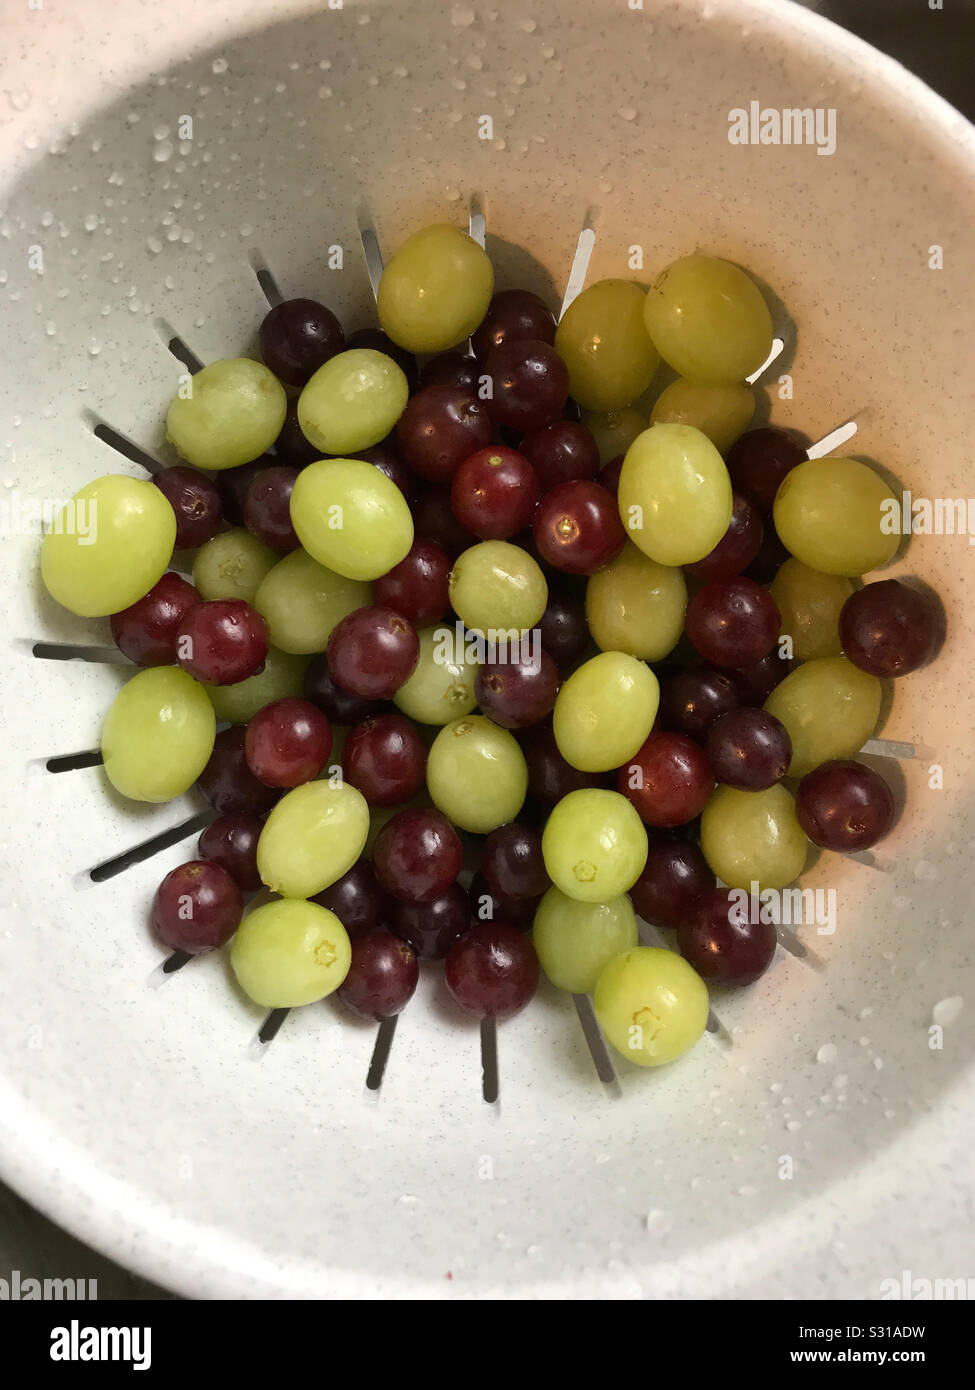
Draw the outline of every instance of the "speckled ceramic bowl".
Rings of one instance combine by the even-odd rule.
[[[87,2],[8,14],[7,51],[20,53],[4,112],[0,298],[4,307],[0,495],[5,508],[2,786],[5,890],[0,905],[0,1155],[4,1177],[59,1222],[124,1263],[188,1294],[237,1296],[879,1296],[887,1279],[971,1275],[973,951],[969,892],[973,827],[970,595],[975,557],[965,536],[917,537],[892,572],[920,574],[944,595],[952,634],[940,662],[899,686],[882,737],[914,745],[915,756],[892,766],[908,805],[876,868],[823,855],[805,882],[837,890],[836,933],[805,928],[754,989],[712,1002],[723,1027],[677,1066],[647,1075],[619,1062],[621,1095],[600,1087],[570,1000],[550,992],[500,1030],[501,1105],[481,1101],[478,1031],[457,1018],[429,977],[400,1023],[379,1095],[364,1088],[375,1033],[324,1005],[296,1012],[263,1055],[251,1045],[261,1017],[233,990],[222,958],[202,958],[158,987],[160,955],[145,921],[154,883],[193,848],[189,838],[96,885],[89,869],[193,817],[199,805],[124,805],[95,766],[52,776],[47,758],[92,749],[123,667],[35,659],[33,640],[105,645],[108,625],[73,619],[40,591],[35,528],[16,519],[25,502],[66,497],[93,475],[138,470],[92,432],[99,420],[161,458],[164,409],[180,369],[165,343],[178,334],[202,360],[250,351],[266,304],[253,265],[268,266],[284,291],[325,299],[351,328],[373,322],[358,224],[372,220],[386,249],[429,219],[466,220],[471,194],[481,195],[499,281],[560,296],[587,212],[597,231],[589,278],[629,274],[631,247],[642,246],[646,272],[697,246],[747,264],[788,308],[791,399],[773,399],[773,417],[816,437],[855,417],[856,446],[920,496],[975,495],[972,285],[975,281],[975,139],[967,123],[899,67],[828,24],[781,0],[560,4],[547,0],[315,4],[276,0],[172,1]],[[729,111],[761,107],[836,110],[836,148],[729,143]]]

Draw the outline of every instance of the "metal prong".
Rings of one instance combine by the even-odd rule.
[[[482,208],[480,196],[476,194],[471,196],[469,220],[469,235],[484,249],[486,242],[486,218]]]
[[[594,213],[591,209],[587,214],[580,232],[559,315],[560,321],[575,299],[581,292],[584,286],[595,242]]]
[[[182,337],[164,318],[156,319],[156,328],[165,345],[169,351],[191,374],[195,374],[201,370],[204,364],[200,358],[195,354]]]
[[[131,665],[131,663],[118,648],[90,646],[66,643],[55,643],[39,641],[30,643],[31,654],[36,658],[48,660],[66,661],[77,660],[98,664],[116,664]]]
[[[585,994],[574,994],[572,997],[586,1043],[593,1061],[597,1076],[602,1083],[615,1094],[622,1094],[619,1082],[611,1056],[595,1015],[591,998]]]
[[[378,1091],[382,1083],[398,1020],[398,1015],[391,1015],[380,1020],[366,1081],[366,1088],[371,1091]]]
[[[72,754],[51,756],[45,760],[46,770],[51,773],[62,773],[101,765],[103,761],[103,756],[100,750],[90,750]]]
[[[774,337],[769,355],[759,368],[746,378],[747,384],[753,384],[761,378],[765,372],[779,357],[784,351],[785,343],[782,338]]]
[[[856,435],[858,428],[856,420],[851,420],[841,425],[813,444],[808,447],[807,454],[810,459],[819,458],[827,455]]]
[[[776,923],[776,934],[779,945],[791,955],[818,972],[824,972],[827,964],[801,940],[793,928]]]
[[[83,412],[83,418],[95,436],[125,458],[142,466],[152,475],[159,471],[165,466],[145,450],[114,427],[109,425],[90,409]]]
[[[863,754],[888,757],[899,760],[928,759],[934,757],[934,750],[908,742],[884,739],[869,739],[860,750]]]
[[[482,1093],[484,1101],[490,1104],[496,1103],[499,1096],[499,1078],[497,1044],[496,1020],[492,1018],[481,1019],[480,1036],[482,1071]]]
[[[190,954],[184,951],[176,950],[150,973],[147,982],[150,988],[157,988],[178,971],[182,969],[192,958]]]
[[[261,253],[255,248],[250,251],[248,258],[263,293],[270,307],[274,308],[284,300],[273,274],[268,267]]]
[[[257,1035],[258,1041],[265,1046],[269,1045],[276,1036],[289,1013],[290,1008],[275,1008],[269,1012]]]
[[[91,868],[83,877],[94,883],[101,883],[166,849],[177,844],[202,830],[214,818],[213,811],[199,813],[185,821]]]
[[[383,260],[378,237],[368,208],[364,206],[359,209],[358,223],[360,236],[366,267],[374,297],[378,297],[378,289],[383,270]]]

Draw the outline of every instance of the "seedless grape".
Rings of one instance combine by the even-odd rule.
[[[434,803],[456,826],[474,833],[485,834],[516,817],[523,803],[527,790],[528,774],[524,756],[514,736],[482,716],[476,715],[452,721],[439,732],[429,752],[427,766],[427,786]]]
[[[277,802],[267,820],[258,845],[257,862],[261,878],[268,888],[287,897],[306,898],[320,892],[341,877],[356,861],[364,848],[369,829],[369,807],[360,792],[347,784],[332,785],[331,781],[319,780],[296,787]]]
[[[282,899],[256,908],[245,916],[232,942],[230,960],[238,984],[253,1001],[265,1008],[292,1008],[316,1002],[335,991],[345,979],[351,960],[351,945],[347,932],[334,913],[319,905],[298,899]]]
[[[882,689],[880,680],[856,667],[843,656],[821,658],[803,663],[775,688],[763,706],[784,725],[792,741],[793,754],[789,776],[800,778],[824,761],[851,758],[875,731],[879,715]]]
[[[843,605],[854,589],[848,578],[813,570],[796,558],[790,558],[781,566],[769,587],[782,616],[782,633],[792,637],[792,655],[800,662],[840,654],[839,619]]]
[[[273,444],[284,423],[287,401],[283,386],[265,365],[247,358],[217,360],[192,376],[189,395],[176,394],[167,416],[167,437],[183,458],[198,468],[211,471],[229,469],[255,460]]]
[[[757,882],[760,890],[782,888],[797,878],[804,868],[808,848],[806,837],[797,820],[793,796],[780,783],[761,791],[743,791],[722,785],[714,793],[701,816],[701,848],[712,871],[730,887],[750,891],[753,882]]]
[[[725,454],[751,422],[755,407],[755,398],[752,389],[744,383],[706,385],[679,378],[661,393],[654,405],[650,419],[651,424],[670,423],[694,426],[707,436],[721,454]]]
[[[648,388],[659,363],[659,355],[648,335],[644,321],[644,290],[632,281],[609,279],[592,284],[573,301],[560,322],[555,336],[555,349],[569,368],[569,394],[586,410],[606,412],[627,407]]]
[[[553,885],[544,895],[534,918],[533,941],[540,965],[548,978],[557,987],[572,993],[591,993],[604,966],[616,954],[638,944],[637,922],[630,900],[625,894],[607,902],[578,902]]]
[[[303,550],[297,550],[281,559],[262,581],[254,600],[254,606],[267,622],[272,645],[292,654],[309,654],[323,651],[333,630],[346,615],[370,603],[370,588],[368,584],[336,574],[317,562]]]
[[[583,412],[583,422],[590,431],[596,441],[602,466],[626,452],[634,440],[648,428],[649,422],[645,415],[630,406],[619,410],[607,412]]]
[[[659,703],[659,688],[655,675],[644,662],[618,651],[602,653],[581,665],[563,685],[556,699],[553,721],[554,732],[559,751],[572,766],[584,772],[606,771],[621,766],[641,747],[652,727]]]
[[[586,592],[586,615],[592,637],[603,652],[622,652],[644,661],[660,661],[674,648],[681,634],[687,600],[686,586],[682,570],[678,567],[660,565],[628,541],[623,551],[607,568],[589,577]]]
[[[418,231],[406,240],[385,266],[378,290],[377,305],[381,326],[394,342],[414,353],[440,353],[466,340],[484,319],[493,291],[493,267],[484,250],[466,233],[450,224],[434,224]]]
[[[414,537],[412,516],[402,491],[383,473],[367,461],[351,459],[320,460],[303,469],[296,480],[291,500],[291,517],[301,543],[313,558],[347,579],[370,581],[387,573],[409,553]],[[327,370],[335,359],[321,370]]]
[[[409,390],[406,376],[398,364],[385,354],[368,348],[358,348],[339,353],[319,368],[304,387],[298,400],[297,414],[301,429],[308,441],[324,454],[341,455],[356,453],[377,444],[388,435],[406,406]]]
[[[777,492],[773,512],[776,529],[785,547],[805,565],[832,575],[855,577],[886,564],[897,549],[899,534],[884,531],[885,513],[900,516],[900,504],[882,478],[866,465],[852,459],[827,457],[803,461],[787,473]]]
[[[275,700],[302,696],[304,675],[307,664],[307,657],[288,653],[272,645],[268,651],[263,669],[257,674],[235,684],[220,686],[204,685],[218,719],[238,724],[247,724],[259,710]]]
[[[731,519],[733,502],[731,483],[724,462],[714,445],[701,431],[689,425],[656,424],[639,436],[627,451],[620,476],[618,498],[621,517],[632,541],[646,554],[659,563],[673,566],[693,563],[709,554],[725,534]]]
[[[205,689],[186,672],[174,667],[157,667],[141,671],[125,684],[110,707],[103,727],[101,747],[106,775],[119,793],[135,800],[159,803],[181,795],[196,781],[211,756],[215,735],[215,714]]]
[[[465,645],[454,641],[454,630],[446,627],[430,627],[419,632],[419,656],[413,673],[394,695],[394,702],[405,715],[421,723],[433,725],[444,725],[471,712],[477,705],[475,685],[478,668],[477,662],[469,660]]]
[[[728,261],[703,255],[690,255],[672,263],[656,278],[645,300],[645,323],[650,336],[663,359],[682,376],[693,382],[716,385],[740,382],[764,363],[772,347],[772,321],[760,289],[743,270]]]
[[[193,581],[202,598],[207,600],[228,599],[242,599],[252,604],[263,579],[278,562],[281,556],[246,530],[241,528],[220,533],[198,550],[193,565]]]
[[[607,1039],[618,1052],[639,1066],[654,1067],[676,1060],[697,1043],[705,1031],[709,1007],[708,991],[700,977],[679,954],[660,948],[634,947],[615,956],[601,972],[594,991],[594,1006],[597,1019]]]
[[[520,547],[504,541],[485,541],[466,550],[457,558],[449,577],[449,592],[452,606],[467,628],[474,632],[485,633],[490,630],[522,632],[535,626],[544,612],[548,597],[547,584],[543,572],[533,558]]]
[[[647,834],[638,814],[627,799],[615,792],[601,789],[583,789],[569,793],[552,810],[543,832],[542,847],[546,870],[555,885],[570,898],[585,903],[608,902],[626,892],[638,878],[646,861],[648,846]]]

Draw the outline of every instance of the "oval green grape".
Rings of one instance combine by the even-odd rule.
[[[647,389],[659,365],[660,357],[647,332],[644,317],[645,291],[635,282],[618,279],[607,279],[594,284],[580,293],[565,312],[556,332],[555,349],[569,369],[569,394],[583,409],[600,412],[609,412],[627,407]]]
[[[591,634],[598,647],[605,652],[617,651],[647,662],[662,660],[676,645],[683,630],[687,593],[683,571],[679,567],[659,565],[628,541],[617,560],[588,578],[585,602],[586,614]]]
[[[252,604],[263,579],[281,558],[280,554],[264,544],[244,528],[236,528],[218,534],[199,548],[194,559],[192,575],[194,585],[205,600],[240,599]]]
[[[265,1008],[293,1008],[317,1002],[335,991],[345,979],[351,962],[351,944],[346,930],[334,913],[314,903],[299,899],[282,899],[269,902],[248,912],[238,929],[231,944],[230,961],[237,982],[250,999]]]
[[[843,656],[819,658],[805,662],[787,676],[769,695],[764,708],[783,723],[792,741],[793,755],[788,772],[790,777],[802,777],[824,761],[851,758],[875,732],[880,712],[882,684],[878,678],[861,670]]]
[[[650,419],[651,424],[666,423],[689,425],[698,429],[707,436],[721,454],[725,454],[747,428],[753,417],[755,409],[755,397],[751,387],[743,383],[707,385],[679,378],[661,393],[653,407]]]
[[[493,632],[519,634],[535,626],[544,612],[548,599],[547,583],[539,565],[525,550],[508,542],[492,540],[474,545],[460,555],[455,562],[449,576],[449,591],[452,607],[469,631],[485,635]]]
[[[591,903],[574,900],[553,885],[545,894],[537,908],[533,926],[533,943],[541,966],[547,977],[556,987],[574,994],[592,993],[603,967],[616,954],[638,944],[637,921],[631,902],[625,894],[606,902]]]
[[[398,364],[385,354],[372,349],[349,349],[331,358],[312,375],[299,396],[297,410],[299,426],[310,443],[324,454],[339,456],[359,452],[378,443],[388,435],[406,406],[409,392],[407,378]]]
[[[718,258],[696,254],[674,261],[659,274],[645,300],[645,322],[648,333],[663,359],[681,376],[693,382],[714,385],[741,382],[763,365],[771,350],[773,338],[771,315],[760,290],[753,280],[736,265]]]
[[[600,653],[582,664],[563,684],[557,695],[553,718],[555,740],[562,755],[573,767],[586,772],[600,772],[618,768],[636,753],[648,736],[656,716],[659,700],[659,686],[655,675],[645,663],[620,651]]]
[[[717,449],[701,431],[689,425],[656,424],[637,438],[626,453],[620,476],[618,496],[620,515],[629,536],[639,549],[662,565],[676,566],[694,563],[709,554],[725,534],[731,520],[733,497],[729,474]]]
[[[855,577],[887,564],[899,545],[900,502],[880,476],[871,468],[855,459],[826,457],[806,460],[789,471],[778,488],[773,511],[775,527],[785,547],[805,565],[828,574]]]
[[[656,1067],[677,1060],[701,1039],[707,1024],[709,1001],[706,984],[681,955],[661,948],[636,947],[613,958],[602,971],[594,991],[594,1012],[607,1040],[622,1055],[639,1066]]]
[[[396,484],[371,463],[361,460],[339,458],[312,463],[299,473],[291,496],[291,517],[296,532],[306,551],[323,566],[350,580],[370,581],[386,574],[407,555],[414,541],[413,519],[405,497]]]
[[[757,883],[757,891],[783,888],[798,878],[805,865],[809,843],[797,820],[793,796],[783,785],[777,784],[762,791],[752,792],[719,786],[705,807],[701,819],[701,848],[711,870],[730,887],[748,891]]]
[[[570,898],[587,903],[608,902],[627,892],[643,870],[648,852],[647,832],[637,812],[628,800],[616,792],[600,789],[582,789],[570,793],[561,799],[553,809],[543,830],[542,849],[546,870],[555,885]]]
[[[155,803],[167,802],[188,790],[199,777],[212,753],[216,728],[214,711],[205,689],[186,672],[176,667],[154,667],[139,672],[124,685],[107,712],[100,743],[106,775],[118,792],[131,799]]]
[[[394,694],[393,701],[403,714],[420,723],[441,726],[469,714],[477,705],[475,685],[479,663],[472,658],[465,643],[456,641],[455,630],[447,627],[431,627],[419,631],[419,653],[416,667],[410,677]]]
[[[303,680],[308,657],[287,653],[272,645],[269,648],[263,669],[258,673],[240,682],[223,686],[204,685],[218,719],[238,724],[246,724],[266,705],[280,699],[303,696]]]
[[[811,569],[796,558],[789,558],[781,565],[769,587],[781,614],[783,635],[788,635],[792,642],[792,655],[800,662],[840,654],[839,619],[842,607],[854,589],[848,578]]]
[[[220,471],[256,460],[275,442],[284,422],[287,404],[285,389],[266,365],[247,358],[217,360],[193,375],[188,396],[177,394],[170,406],[166,426],[167,437],[186,461],[203,470]]]
[[[467,233],[452,225],[440,223],[418,230],[402,244],[385,266],[377,291],[377,309],[383,330],[399,346],[415,353],[435,354],[455,346],[469,338],[487,313],[494,285],[493,267],[486,253]]]
[[[314,896],[342,876],[356,861],[364,848],[369,830],[369,807],[361,793],[352,786],[329,779],[304,783],[285,794],[273,808],[266,821],[258,843],[257,866],[262,880],[268,888],[286,897],[303,898]]]
[[[342,619],[357,609],[369,605],[372,590],[368,584],[341,576],[320,564],[300,548],[279,560],[262,581],[252,603],[267,622],[271,644],[288,653],[299,655],[323,652],[333,630]]]
[[[649,422],[645,415],[631,407],[609,412],[583,412],[582,422],[592,433],[599,451],[601,467],[625,453],[636,438],[648,428]]]
[[[440,730],[429,751],[427,765],[427,786],[434,804],[455,826],[473,833],[485,834],[516,817],[522,806],[527,791],[528,775],[524,756],[516,739],[484,716],[475,715],[455,720]]]

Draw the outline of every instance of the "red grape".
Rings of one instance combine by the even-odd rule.
[[[491,350],[507,342],[530,340],[554,343],[556,324],[555,318],[548,306],[535,294],[521,290],[503,290],[493,296],[484,320],[472,337],[472,348],[477,358],[484,361]]]
[[[256,777],[267,785],[282,788],[292,788],[315,779],[326,765],[333,741],[332,730],[328,719],[315,704],[301,697],[285,697],[267,704],[253,716],[246,728],[245,749],[248,765]]]
[[[551,885],[544,865],[541,836],[537,830],[517,823],[510,823],[501,826],[488,834],[482,847],[481,871],[491,892],[506,897],[538,899]]]
[[[243,508],[246,495],[252,481],[260,473],[268,468],[278,466],[285,460],[278,454],[264,454],[256,460],[218,473],[215,483],[220,495],[225,520],[235,526],[243,526]],[[280,447],[280,437],[274,448]],[[311,458],[319,458],[316,452]]]
[[[762,518],[771,517],[776,492],[787,473],[798,464],[806,460],[808,452],[788,432],[772,427],[764,427],[748,431],[740,437],[727,453],[727,465],[733,486],[758,512]]]
[[[558,570],[573,574],[589,575],[611,563],[623,549],[626,537],[616,500],[603,488],[593,482],[578,480],[561,484],[544,495],[536,510],[533,525],[533,536],[541,556]]]
[[[173,664],[177,661],[176,641],[179,628],[188,611],[201,600],[194,586],[177,573],[166,572],[144,597],[128,608],[111,616],[110,623],[113,638],[121,651],[131,660],[144,667]]]
[[[248,530],[266,545],[285,552],[296,549],[300,543],[291,521],[290,506],[291,494],[300,469],[290,466],[280,465],[264,469],[255,475],[248,488],[243,501],[243,519]]]
[[[264,823],[260,816],[247,813],[219,816],[204,830],[199,839],[198,848],[201,858],[217,863],[228,872],[243,892],[259,891],[262,882],[257,867],[256,857],[257,845]]]
[[[620,454],[605,464],[596,475],[596,481],[615,497],[618,497],[619,481],[625,455]]]
[[[197,955],[223,945],[234,933],[240,921],[243,909],[241,891],[229,873],[217,863],[206,860],[194,860],[179,866],[166,875],[157,889],[152,908],[152,923],[157,936],[169,949]]]
[[[792,744],[790,736],[779,720],[760,708],[746,707],[729,711],[716,719],[708,731],[705,748],[717,781],[741,790],[758,791],[768,788],[785,776],[792,758]]]
[[[764,530],[761,519],[756,510],[740,494],[735,494],[732,515],[728,530],[712,551],[700,561],[686,566],[687,572],[702,580],[709,582],[730,579],[742,573],[756,559],[762,544]]]
[[[451,506],[460,524],[480,539],[508,539],[528,527],[540,494],[538,481],[531,465],[520,452],[501,446],[491,446],[476,452],[463,461],[454,475],[451,487]]]
[[[522,660],[509,654],[509,660],[484,663],[478,670],[475,683],[476,697],[481,710],[495,723],[508,730],[537,724],[551,714],[559,687],[558,669],[552,657],[540,647],[534,659]]]
[[[393,903],[380,884],[371,862],[362,858],[339,879],[310,900],[334,912],[341,922],[352,940],[389,925],[393,915]]]
[[[392,817],[380,830],[373,847],[373,861],[377,876],[383,887],[396,898],[412,902],[428,902],[444,893],[457,878],[463,863],[463,846],[455,829],[439,810],[418,808],[401,811]]]
[[[478,538],[463,528],[454,515],[451,504],[449,487],[431,486],[421,495],[412,508],[415,534],[419,538],[430,540],[452,558],[456,558],[460,553],[476,543]]]
[[[837,760],[823,763],[800,780],[796,796],[796,814],[802,828],[815,845],[840,852],[867,850],[885,836],[892,827],[896,812],[893,794],[887,782],[870,767],[852,760]]]
[[[771,518],[767,517],[763,522],[764,529],[760,545],[756,556],[746,568],[744,574],[749,578],[760,584],[770,584],[785,561],[791,556],[779,538]]]
[[[434,386],[421,391],[409,401],[396,426],[396,439],[399,452],[414,471],[428,481],[440,483],[449,482],[457,468],[472,453],[487,446],[491,439],[492,427],[486,404],[472,393],[451,386]]]
[[[534,469],[543,493],[563,483],[580,480],[593,481],[599,469],[599,449],[591,431],[581,423],[561,420],[525,435],[521,442],[521,450]]]
[[[762,705],[774,689],[798,664],[792,659],[781,657],[777,649],[773,650],[757,662],[744,667],[731,669],[727,674],[733,682],[740,704],[745,706]]]
[[[483,874],[477,871],[472,878],[468,889],[472,919],[476,921],[503,921],[515,927],[520,931],[528,931],[532,928],[540,897],[517,897],[499,893],[491,888]]]
[[[721,714],[738,706],[739,700],[737,689],[730,675],[707,666],[677,671],[661,680],[658,718],[660,727],[682,733],[702,743],[712,722]]]
[[[444,977],[448,990],[458,1005],[472,1017],[503,1019],[513,1016],[528,1004],[537,989],[539,969],[534,949],[528,937],[507,924],[495,921],[475,923],[464,937],[450,948],[445,962]]]
[[[690,840],[670,836],[651,839],[646,863],[639,877],[629,892],[636,912],[645,920],[659,926],[673,929],[690,919],[698,899],[714,888],[716,880],[699,846]]]
[[[447,386],[461,389],[472,394],[477,394],[480,369],[476,358],[456,350],[452,350],[440,354],[430,359],[422,368],[420,374],[420,390],[431,386]]]
[[[417,483],[409,467],[396,451],[390,442],[384,441],[350,456],[371,463],[389,478],[399,489],[410,504],[414,500],[417,490]]]
[[[212,685],[229,685],[245,680],[263,669],[268,650],[268,629],[264,618],[244,600],[213,600],[198,603],[188,610],[177,632],[177,660],[179,665],[197,679]]]
[[[686,616],[686,630],[691,642],[705,660],[723,668],[742,666],[758,661],[773,649],[781,627],[781,617],[774,599],[769,591],[746,577],[740,576],[723,582],[709,583],[689,601]]]
[[[741,985],[753,983],[767,970],[775,953],[776,933],[774,924],[763,922],[758,911],[752,912],[749,905],[742,903],[740,894],[717,888],[698,901],[695,913],[678,927],[677,940],[680,951],[706,982]]]
[[[680,733],[652,732],[640,749],[618,772],[617,790],[629,799],[645,823],[658,828],[673,828],[685,824],[699,815],[714,789],[714,778],[707,756],[696,741]]]
[[[538,626],[543,649],[553,658],[559,667],[571,666],[586,650],[589,644],[589,633],[584,604],[574,599],[554,594],[550,590],[548,603]]]
[[[568,396],[568,369],[553,347],[540,340],[509,340],[491,350],[487,358],[485,374],[491,379],[492,397],[486,404],[495,423],[526,432],[537,430],[559,418]]]
[[[421,902],[396,902],[393,908],[392,928],[396,935],[409,944],[419,959],[442,959],[457,940],[464,936],[470,926],[468,897],[459,883],[454,882],[445,891],[435,898]]]
[[[295,466],[299,468],[322,458],[322,452],[308,440],[301,429],[297,415],[297,399],[288,403],[285,420],[274,445],[274,457],[269,461]],[[220,482],[229,479],[230,474],[240,472],[244,469],[252,469],[256,472],[259,468],[268,466],[268,458],[252,464],[247,464],[238,469],[227,470],[218,477]]]
[[[365,1019],[380,1019],[400,1013],[414,994],[419,976],[416,954],[408,943],[390,931],[376,931],[355,940],[352,945],[350,969],[337,995],[353,1013]]]
[[[411,721],[400,714],[385,714],[368,719],[349,732],[343,751],[342,766],[345,780],[360,791],[370,805],[388,807],[408,801],[421,790],[424,784],[427,752],[425,744]]]
[[[889,579],[868,584],[851,595],[846,601],[840,614],[839,635],[844,653],[855,665],[875,676],[885,678],[901,676],[923,667],[937,655],[945,636],[944,615],[939,603],[932,597],[897,580]]]
[[[372,592],[375,603],[381,607],[395,611],[407,619],[418,629],[435,623],[445,615],[450,606],[448,580],[451,564],[450,558],[442,548],[429,540],[417,538],[404,559],[385,575],[374,582]]]
[[[407,619],[391,609],[379,607],[363,607],[346,616],[335,628],[330,636],[326,652],[330,671],[338,683],[351,693],[365,699],[389,699],[409,677],[417,665],[419,642],[415,629]]]
[[[337,683],[329,668],[326,654],[322,653],[313,657],[306,668],[304,679],[304,692],[306,697],[319,707],[333,724],[346,726],[358,723],[367,718],[387,711],[386,701],[364,699],[346,690]]]
[[[202,545],[218,533],[222,527],[224,510],[221,495],[215,482],[197,469],[184,465],[178,465],[160,469],[151,479],[169,501],[175,514],[177,526],[175,544],[175,549],[190,549]]]
[[[261,815],[267,813],[279,798],[280,792],[260,782],[254,775],[247,764],[245,748],[245,729],[239,725],[217,733],[212,754],[196,783],[204,796],[220,814],[246,814]]]
[[[260,351],[264,362],[279,380],[291,386],[303,386],[321,365],[345,349],[344,334],[338,319],[328,308],[310,299],[297,298],[283,301],[271,309],[262,322],[259,333]]]
[[[606,786],[606,778],[603,774],[589,773],[575,769],[563,757],[558,748],[551,726],[547,724],[530,732],[524,748],[529,777],[529,794],[538,802],[545,806],[552,806],[571,791],[587,788],[601,788]]]

